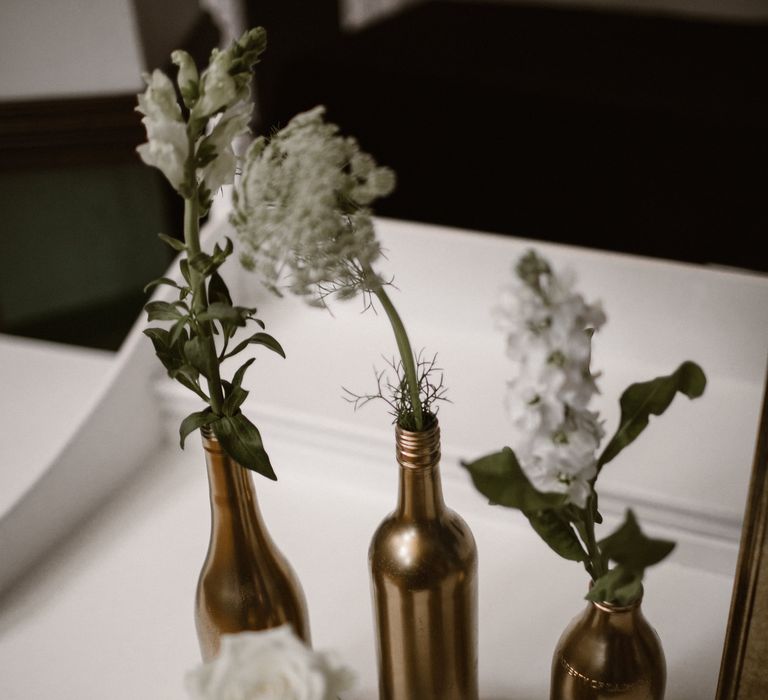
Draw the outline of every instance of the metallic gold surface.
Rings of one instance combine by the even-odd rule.
[[[552,661],[552,678],[550,700],[663,700],[666,682],[666,664],[659,637],[643,616],[639,600],[634,606],[618,607],[603,603],[588,603],[585,611],[575,618],[560,638]]]
[[[435,424],[431,429],[417,433],[396,429],[397,458],[400,465],[399,497],[396,510],[385,519],[373,537],[369,553],[377,644],[380,700],[478,700],[477,657],[477,552],[473,535],[464,521],[444,505],[439,471],[440,449],[440,428]]]
[[[212,520],[208,552],[199,577],[196,598],[196,625],[203,660],[210,660],[218,653],[221,634],[249,630],[260,630],[290,623],[301,638],[311,643],[305,598],[298,579],[287,561],[274,544],[265,526],[256,501],[250,473],[224,453],[218,441],[209,431],[203,431],[203,438],[209,482]]]

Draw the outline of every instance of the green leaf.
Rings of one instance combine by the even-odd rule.
[[[605,557],[621,565],[626,569],[642,573],[644,569],[661,561],[671,553],[675,546],[674,542],[666,540],[649,538],[641,530],[631,509],[626,514],[624,523],[613,533],[598,543],[600,550]]]
[[[222,303],[232,307],[232,301],[230,293],[226,284],[221,276],[215,271],[210,278],[208,286],[208,295],[209,303]]]
[[[197,370],[189,365],[183,365],[168,371],[170,377],[195,393],[205,401],[210,404],[210,399],[201,388],[198,381],[198,374]]]
[[[269,334],[261,332],[257,332],[239,343],[236,347],[221,358],[222,360],[237,354],[250,344],[256,344],[263,345],[284,358],[286,357],[284,350],[278,341]]]
[[[184,340],[186,343],[185,325],[190,321],[189,317],[185,316],[177,321],[173,326],[170,333],[170,343],[173,344],[177,343],[182,337],[184,334]]]
[[[144,309],[147,313],[149,321],[177,320],[182,317],[181,312],[177,309],[175,305],[164,301],[153,301],[145,305]]]
[[[161,349],[167,349],[170,344],[169,339],[170,333],[167,329],[158,327],[150,327],[143,330],[143,334],[150,338],[156,350]]]
[[[204,337],[200,336],[194,336],[184,343],[184,354],[190,365],[207,379],[211,379],[214,373],[213,365],[216,359],[209,357],[209,346]]]
[[[156,286],[163,285],[167,285],[175,288],[181,290],[186,289],[180,286],[173,280],[169,278],[165,277],[161,277],[154,280],[148,283],[143,289],[144,293]]]
[[[190,272],[189,263],[186,258],[182,258],[179,263],[179,267],[182,275],[189,286],[191,283],[191,276]]]
[[[158,233],[158,237],[173,249],[180,252],[186,250],[186,245],[181,241],[177,239],[162,233]]]
[[[240,307],[235,307],[227,303],[217,302],[209,304],[208,308],[197,316],[198,320],[205,321],[217,320],[223,323],[228,323],[240,326],[245,326],[245,319],[243,315],[244,308]]]
[[[559,509],[550,509],[531,512],[526,512],[525,514],[533,528],[553,551],[566,559],[578,562],[585,561],[587,556],[573,528],[568,520]]]
[[[258,430],[241,412],[233,416],[223,416],[213,426],[214,431],[226,453],[242,466],[257,472],[268,478],[273,480],[277,479],[267,454],[265,450]]]
[[[686,361],[671,375],[658,377],[650,381],[634,384],[627,388],[620,399],[621,417],[617,431],[598,460],[598,470],[613,459],[619,452],[636,439],[648,424],[650,415],[661,415],[671,403],[676,393],[680,392],[693,399],[702,395],[706,385],[706,378],[701,368],[693,362]]]
[[[210,425],[219,419],[219,416],[212,413],[210,409],[190,414],[182,421],[179,431],[180,435],[180,446],[184,450],[184,443],[187,436],[192,432],[206,425]]]
[[[516,508],[526,512],[533,512],[562,506],[566,497],[562,494],[540,492],[532,485],[523,472],[514,453],[508,446],[499,452],[488,455],[470,463],[461,462],[463,466],[469,471],[476,488],[494,504]]]
[[[203,252],[199,252],[190,258],[189,259],[189,266],[194,269],[202,275],[206,276],[216,269],[216,267],[211,256]]]
[[[239,387],[242,383],[245,373],[250,366],[255,362],[255,358],[250,358],[236,371],[234,375],[231,383],[231,387],[228,391],[235,387]]]
[[[635,572],[618,565],[599,578],[594,582],[585,598],[594,602],[605,602],[615,605],[624,606],[632,604],[642,596],[642,573]]]
[[[227,395],[223,404],[222,409],[223,414],[227,416],[232,416],[236,414],[242,404],[248,396],[249,392],[240,386],[232,386]]]
[[[175,371],[185,362],[178,347],[173,343],[171,335],[168,330],[156,327],[151,327],[144,330],[143,332],[152,342],[156,355],[171,376],[172,371]]]

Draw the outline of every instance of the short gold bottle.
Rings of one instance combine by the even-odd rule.
[[[203,438],[210,491],[211,517],[211,533],[208,551],[199,577],[196,596],[196,626],[203,660],[210,660],[218,654],[221,634],[270,628],[290,623],[297,635],[307,643],[311,643],[305,596],[294,571],[271,539],[258,508],[250,472],[229,457],[211,431],[203,429]]]
[[[663,700],[666,682],[666,663],[660,640],[642,613],[639,600],[632,605],[620,607],[604,603],[588,603],[585,610],[572,621],[559,640],[553,659],[550,700]]]
[[[396,428],[397,459],[400,465],[399,496],[396,510],[383,521],[374,535],[369,552],[378,659],[380,700],[478,700],[477,655],[477,552],[473,535],[464,521],[444,504],[440,476],[440,430],[436,422],[424,432],[411,432]]]

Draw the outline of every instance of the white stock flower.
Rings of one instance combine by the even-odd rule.
[[[351,688],[354,682],[354,675],[330,654],[313,651],[298,640],[288,625],[260,632],[245,632],[222,636],[220,653],[214,660],[200,665],[188,673],[185,679],[186,688],[192,700],[337,700],[338,693]]]
[[[572,274],[555,275],[547,262],[530,252],[517,265],[519,284],[505,292],[500,307],[496,309],[497,325],[507,333],[507,353],[513,365],[513,379],[508,383],[507,408],[515,433],[513,444],[519,463],[533,485],[541,491],[567,494],[569,501],[583,508],[591,491],[589,482],[596,474],[596,452],[604,432],[597,415],[585,409],[598,388],[590,371],[592,333],[606,321],[600,304],[587,305],[582,296],[573,291],[574,278]]]
[[[179,191],[184,181],[186,164],[189,153],[189,146],[186,129],[173,85],[168,77],[159,70],[155,70],[151,75],[145,73],[144,78],[147,84],[147,90],[138,96],[138,110],[145,115],[142,120],[147,132],[148,142],[139,146],[137,150],[141,158],[146,164],[160,169],[175,189]]]
[[[375,237],[370,211],[366,208],[375,198],[388,194],[394,188],[394,174],[386,168],[378,167],[371,156],[360,152],[356,140],[338,135],[338,127],[323,120],[324,108],[318,107],[293,118],[287,126],[268,140],[258,139],[251,145],[244,159],[243,172],[235,191],[232,221],[247,252],[243,257],[244,266],[255,270],[272,289],[276,290],[281,277],[285,274],[291,290],[299,295],[313,296],[333,288],[342,298],[351,296],[359,291],[364,273],[380,255],[380,247]]]

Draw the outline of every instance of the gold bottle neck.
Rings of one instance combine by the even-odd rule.
[[[214,531],[218,531],[220,527],[239,522],[254,524],[259,522],[260,518],[254,489],[250,473],[227,455],[211,430],[202,431],[202,441],[205,453]]]
[[[440,431],[437,421],[428,430],[416,432],[404,430],[398,426],[396,430],[396,457],[400,466],[397,514],[401,517],[417,520],[437,519],[443,514],[445,507],[443,498],[439,466],[440,458]]]

